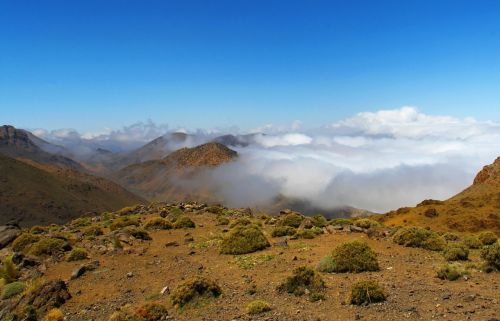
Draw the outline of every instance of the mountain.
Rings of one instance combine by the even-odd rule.
[[[112,176],[116,181],[130,190],[146,198],[156,200],[181,200],[193,198],[204,198],[203,195],[209,195],[208,188],[197,189],[192,186],[184,186],[178,183],[187,178],[192,177],[199,173],[204,168],[216,167],[237,157],[237,153],[224,145],[212,142],[204,144],[191,148],[184,147],[173,152],[161,159],[157,160],[152,160],[141,163],[128,166],[116,172]]]
[[[84,171],[84,169],[82,165],[70,158],[53,152],[63,152],[63,147],[51,144],[39,138],[27,131],[8,125],[0,126],[0,154],[14,158],[21,159],[28,159],[40,163],[60,166],[77,170]]]
[[[475,232],[485,230],[491,230],[500,235],[500,157],[498,157],[493,164],[485,166],[476,176],[472,185],[463,191],[447,200],[443,201],[433,200],[424,200],[415,207],[407,207],[392,211],[384,215],[376,218],[388,225],[414,225],[421,226],[443,231]]]
[[[28,226],[36,224],[62,223],[82,215],[88,212],[98,212],[117,209],[126,206],[145,202],[142,198],[138,197],[112,182],[103,178],[99,178],[70,169],[36,162],[28,159],[20,160],[5,156],[0,154],[0,200],[1,208],[0,225],[14,220],[24,226]],[[27,143],[19,140],[19,145]]]

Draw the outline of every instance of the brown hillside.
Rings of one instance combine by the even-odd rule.
[[[474,232],[485,230],[491,230],[500,235],[500,157],[492,164],[484,167],[476,176],[472,185],[460,193],[445,201],[427,200],[422,202],[415,207],[401,208],[376,218],[384,222],[388,225],[414,225],[432,228],[436,230],[447,231]]]
[[[200,199],[208,200],[210,197],[209,187],[203,187],[202,181],[196,187],[183,185],[178,182],[190,178],[198,174],[200,170],[204,168],[215,167],[232,160],[238,156],[236,152],[219,143],[208,143],[191,148],[182,148],[159,160],[154,160],[128,166],[117,172],[112,176],[116,181],[130,190],[148,199],[155,200],[173,200]]]
[[[44,150],[38,145],[35,143],[34,138],[40,144],[47,146],[51,144],[22,129],[16,129],[15,127],[8,125],[0,126],[0,154],[2,154],[14,158],[23,158],[30,159],[37,162],[47,164],[60,166],[83,171],[84,169],[79,163],[67,157],[60,155],[50,153]],[[57,146],[53,145],[55,150]]]
[[[45,164],[41,164],[27,159],[23,161],[0,155],[0,225],[14,220],[24,226],[28,226],[36,224],[61,223],[77,217],[88,212],[98,212],[120,208],[129,205],[143,202],[145,201],[108,180],[96,177],[73,170]]]

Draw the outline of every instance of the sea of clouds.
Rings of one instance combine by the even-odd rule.
[[[426,115],[414,107],[404,107],[396,109],[358,113],[348,118],[317,128],[303,128],[298,121],[284,128],[268,125],[253,131],[254,135],[246,137],[248,146],[232,147],[239,152],[238,160],[207,171],[190,184],[211,184],[220,198],[231,206],[258,206],[267,204],[277,195],[308,201],[317,207],[330,208],[341,206],[352,206],[378,212],[383,212],[403,206],[412,206],[426,198],[445,199],[455,194],[471,184],[474,176],[481,167],[492,162],[500,153],[500,123],[489,121],[479,121],[472,118],[461,119],[448,116]],[[71,148],[91,149],[100,146],[115,151],[124,151],[132,149],[168,132],[177,131],[151,121],[132,125],[119,130],[111,130],[97,134],[81,134],[74,130],[46,131],[36,129],[35,134],[47,140]],[[192,146],[228,132],[199,130],[192,135],[185,145]]]

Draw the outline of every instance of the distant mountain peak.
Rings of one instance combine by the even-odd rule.
[[[170,154],[164,158],[164,161],[174,163],[179,167],[185,168],[188,167],[197,167],[206,166],[213,167],[218,166],[237,157],[237,152],[220,143],[214,142],[210,142],[191,148],[182,148]]]
[[[497,157],[495,161],[492,164],[484,166],[481,171],[477,174],[474,180],[473,185],[477,185],[485,183],[495,184],[499,184],[500,182],[500,157]]]

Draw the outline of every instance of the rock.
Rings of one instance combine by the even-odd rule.
[[[291,213],[293,212],[289,209],[282,209],[284,210],[280,210],[279,214],[282,215],[292,214]]]
[[[275,246],[286,247],[288,247],[288,242],[286,237],[282,239],[275,243]]]
[[[43,285],[24,296],[17,304],[19,306],[23,306],[30,305],[40,312],[45,312],[53,308],[58,308],[71,298],[71,296],[68,290],[65,282],[61,280],[55,280],[44,283]]]
[[[129,272],[125,275],[129,278],[132,278],[134,276],[133,272]]]
[[[5,226],[0,226],[0,249],[2,249],[6,247],[12,243],[21,233],[19,226],[15,225],[3,225]]]
[[[167,242],[165,245],[165,247],[175,247],[179,246],[179,243],[175,241],[170,241],[172,242]]]
[[[73,280],[78,278],[84,274],[85,274],[86,270],[85,266],[81,266],[77,268],[72,272],[70,279]]]
[[[162,295],[166,294],[164,293],[169,294],[170,292],[169,287],[167,286],[165,286],[160,292],[161,296]]]
[[[350,229],[352,232],[356,232],[361,233],[365,231],[363,228],[353,225],[350,225]]]

